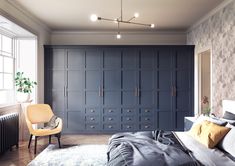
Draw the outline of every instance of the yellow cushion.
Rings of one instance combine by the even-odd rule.
[[[221,126],[220,126],[209,121],[206,120],[201,123],[194,126],[193,126],[189,132],[190,135],[195,138],[195,139],[209,148],[214,148],[225,135],[229,132],[230,128],[225,127]]]

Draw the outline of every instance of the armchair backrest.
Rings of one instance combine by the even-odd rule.
[[[31,122],[32,124],[43,123],[49,122],[49,121],[54,114],[53,113],[50,106],[47,104],[32,104],[34,105],[29,105],[27,108],[26,112],[26,116],[27,120]]]

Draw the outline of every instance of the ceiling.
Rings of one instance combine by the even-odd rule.
[[[102,17],[115,19],[120,16],[120,0],[10,0],[15,3],[16,3],[43,22],[52,30],[60,30],[83,31],[111,31],[117,29],[117,24],[106,22],[90,22],[90,14],[96,14]],[[151,29],[147,27],[131,25],[122,25],[121,28],[127,30],[146,30],[150,31],[159,30],[186,30],[202,17],[225,0],[123,0],[123,18],[127,20],[136,12],[137,12],[141,15],[134,21],[144,23],[154,23],[157,28]]]

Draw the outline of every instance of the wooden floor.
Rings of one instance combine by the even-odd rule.
[[[38,139],[37,149],[37,153],[38,154],[34,155],[34,142],[32,139],[31,148],[29,149],[27,148],[28,144],[28,141],[24,141],[19,143],[19,147],[17,150],[14,146],[14,148],[12,148],[12,151],[8,151],[2,155],[0,155],[0,166],[24,166],[26,165],[38,155],[44,149],[48,146],[48,137],[42,137]],[[61,140],[62,147],[64,145],[70,145],[89,144],[107,144],[110,137],[110,135],[62,135]],[[57,140],[54,136],[52,139],[52,143],[55,144],[57,143]]]

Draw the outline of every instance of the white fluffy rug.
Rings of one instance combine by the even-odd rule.
[[[59,149],[58,146],[54,145],[49,145],[46,149],[41,152],[37,157],[28,164],[28,166],[105,166],[107,161],[107,145],[82,145],[72,146],[65,148],[63,148]]]

